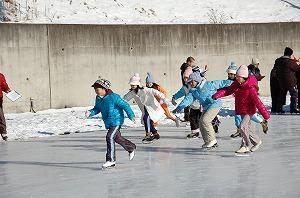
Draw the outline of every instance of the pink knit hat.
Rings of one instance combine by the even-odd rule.
[[[193,73],[192,68],[193,67],[187,67],[188,68],[184,71],[183,75],[183,78],[186,78],[184,77],[189,78],[190,74],[192,74]]]
[[[138,73],[135,73],[130,79],[129,84],[132,85],[140,85],[141,83],[141,79]]]
[[[248,71],[248,67],[245,65],[241,65],[238,69],[236,73],[236,75],[244,78],[248,78],[249,72]]]

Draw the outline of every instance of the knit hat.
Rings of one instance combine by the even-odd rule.
[[[138,73],[135,73],[130,79],[129,84],[132,85],[140,85],[141,83],[141,79]]]
[[[92,87],[96,88],[100,88],[109,89],[111,85],[111,84],[108,80],[104,79],[100,79],[96,81],[95,82],[92,86]]]
[[[251,63],[252,65],[256,65],[259,64],[259,60],[256,58],[252,58],[252,62]]]
[[[287,47],[286,47],[284,51],[284,56],[291,56],[293,54],[293,50],[291,48]]]
[[[185,77],[189,78],[189,77],[193,72],[192,67],[187,67],[183,74],[183,78],[185,78]]]
[[[236,72],[238,68],[236,64],[234,63],[236,62],[231,62],[227,70],[227,74],[228,73],[236,74]]]
[[[201,82],[203,79],[203,77],[201,77],[201,73],[199,72],[192,72],[194,73],[190,74],[188,81],[188,82],[192,82],[190,81],[194,80],[198,82]]]
[[[146,83],[155,83],[155,81],[153,75],[149,72],[147,72]]]
[[[248,78],[249,72],[248,71],[248,67],[245,65],[241,65],[238,69],[236,73],[236,75],[237,75],[244,78]]]

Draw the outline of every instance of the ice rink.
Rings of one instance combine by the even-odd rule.
[[[162,197],[166,198],[181,197],[252,197],[286,197],[300,197],[300,116],[286,115],[274,115],[269,122],[269,133],[264,135],[260,125],[256,125],[257,132],[262,139],[263,143],[260,149],[248,157],[236,157],[233,152],[240,146],[241,139],[232,139],[228,136],[235,131],[233,118],[221,118],[221,124],[218,139],[219,147],[212,151],[204,151],[200,149],[203,142],[201,138],[186,140],[189,129],[183,122],[180,128],[169,126],[160,126],[159,131],[162,139],[151,144],[142,144],[141,140],[144,133],[143,128],[122,129],[122,135],[137,144],[136,155],[132,162],[128,160],[128,155],[121,147],[117,145],[117,163],[115,168],[104,170],[100,169],[105,160],[106,145],[105,138],[106,131],[99,131],[44,138],[34,138],[22,141],[0,142],[0,198],[26,198],[30,197],[39,198],[54,198],[112,197]]]

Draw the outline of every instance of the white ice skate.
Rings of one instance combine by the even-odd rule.
[[[202,149],[210,150],[214,148],[218,147],[217,140],[215,140],[217,139],[213,140],[211,142],[205,143],[203,146],[202,144]]]
[[[116,163],[114,162],[116,161],[108,161],[102,165],[102,167],[103,169],[111,167],[114,167]]]
[[[134,158],[135,154],[135,153],[134,149],[130,154],[129,152],[129,159],[130,161]]]
[[[243,146],[241,147],[236,151],[235,150],[235,155],[238,156],[249,156],[250,151],[251,152],[249,148],[250,147]]]
[[[262,143],[261,139],[259,142],[250,149],[252,153],[253,152],[254,152],[259,149],[259,148]]]

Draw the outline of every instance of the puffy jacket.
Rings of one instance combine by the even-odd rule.
[[[8,93],[10,90],[9,86],[8,86],[5,78],[3,74],[1,72],[0,75],[0,97],[3,97],[3,92]]]
[[[130,93],[138,104],[142,104],[146,109],[151,119],[154,123],[159,121],[163,116],[164,115],[164,111],[161,106],[159,102],[157,101],[156,97],[159,97],[162,101],[164,103],[168,104],[168,102],[166,98],[163,93],[159,92],[159,91],[152,88],[142,87],[143,88],[139,88],[137,93],[136,93],[132,90]]]
[[[180,90],[179,90],[174,94],[172,98],[176,100],[182,97],[186,97],[184,96],[188,95],[189,91],[191,88],[189,86],[185,85],[183,85]],[[195,102],[194,100],[190,106],[190,108],[195,109],[200,109],[201,105],[200,107],[200,102],[197,100],[195,100]]]
[[[216,100],[212,99],[212,95],[219,89],[226,87],[227,87],[232,84],[233,81],[229,80],[223,80],[207,81],[204,79],[196,88],[192,88],[189,92],[189,93],[174,111],[176,112],[180,111],[191,104],[193,101],[198,100],[203,107],[204,111],[205,111],[211,108],[219,108],[223,105],[222,104],[221,100]]]
[[[256,108],[266,120],[270,118],[270,114],[268,112],[266,108],[259,98],[257,92],[257,81],[255,77],[253,76],[249,76],[249,77],[244,84],[240,84],[236,81],[234,81],[232,85],[219,91],[213,95],[213,98],[217,99],[226,96],[233,94],[234,94],[235,98],[235,109],[236,115],[252,115],[256,113]]]
[[[117,94],[110,91],[107,95],[102,98],[98,96],[96,96],[96,100],[94,108],[90,110],[90,117],[96,115],[100,113],[102,114],[102,118],[105,124],[106,129],[108,129],[113,126],[121,126],[124,122],[124,110],[130,119],[132,120],[135,116],[129,104],[124,100]]]
[[[277,78],[281,84],[283,86],[286,88],[292,88],[296,86],[297,82],[296,76],[296,72],[300,71],[300,66],[288,56],[283,56],[275,60],[274,68],[276,68],[276,74]]]

